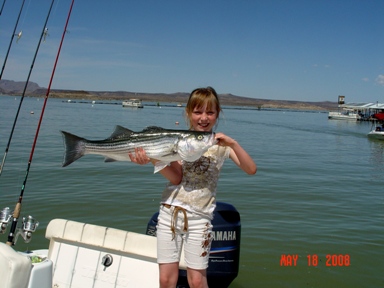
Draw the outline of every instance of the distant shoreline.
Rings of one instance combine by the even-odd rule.
[[[186,105],[189,93],[163,94],[136,93],[128,92],[96,92],[51,90],[49,97],[70,100],[95,101],[101,101],[105,100],[112,101],[122,101],[133,98],[141,99],[144,102],[172,103]],[[295,101],[275,100],[248,98],[225,94],[219,96],[222,105],[233,106],[241,106],[252,107],[256,109],[277,109],[300,110],[331,111],[337,110],[337,102],[311,102]],[[44,93],[40,93],[35,91],[26,96],[39,97],[45,97],[46,91]]]
[[[139,98],[144,102],[175,103],[185,105],[189,97],[189,93],[182,92],[176,93],[143,93],[120,91],[94,91],[74,90],[52,89],[48,97],[55,98],[90,101],[94,101],[111,100],[122,101],[133,98]],[[253,107],[257,109],[277,109],[300,110],[330,111],[334,111],[338,109],[337,102],[324,101],[322,102],[275,100],[254,98],[238,96],[230,94],[219,94],[221,105],[236,106],[240,106]],[[0,80],[0,95],[18,96],[22,95],[25,82],[17,82],[9,80]],[[29,82],[25,96],[38,97],[45,97],[48,89],[40,87],[37,83]]]

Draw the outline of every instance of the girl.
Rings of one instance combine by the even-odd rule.
[[[216,133],[217,144],[211,147],[201,158],[194,162],[177,161],[164,168],[160,172],[169,182],[162,194],[157,227],[157,250],[161,288],[176,287],[178,278],[179,261],[183,245],[187,267],[187,273],[188,283],[191,288],[199,287],[204,288],[208,287],[206,273],[212,239],[212,227],[211,222],[216,204],[216,188],[221,168],[225,159],[229,157],[247,174],[255,174],[257,169],[256,164],[248,154],[237,141],[222,133]],[[221,109],[216,91],[211,87],[195,89],[190,95],[185,112],[191,130],[211,132],[217,123]],[[130,154],[131,161],[142,165],[150,162],[154,164],[157,160],[148,158],[143,148],[137,148],[134,154]]]

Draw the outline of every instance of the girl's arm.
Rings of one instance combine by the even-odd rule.
[[[235,163],[245,172],[248,174],[252,175],[256,173],[257,171],[257,167],[255,163],[251,157],[249,155],[241,146],[237,141],[222,133],[216,133],[216,136],[215,136],[218,141],[218,145],[221,146],[229,146],[231,149],[230,153],[230,157],[233,161]]]
[[[174,185],[177,185],[181,183],[182,177],[182,167],[180,162],[176,161],[175,162],[171,162],[170,165],[165,167],[158,172],[161,174],[167,179]],[[155,163],[159,160],[153,159],[151,159],[151,161],[155,166]]]
[[[169,166],[167,166],[158,172],[161,174],[173,184],[176,185],[180,184],[180,183],[182,179],[182,167],[180,162],[174,161],[176,162],[171,162]],[[142,148],[135,148],[135,154],[129,153],[128,152],[131,162],[136,163],[142,165],[144,165],[150,162],[154,165],[158,160],[154,159],[150,159],[146,154],[144,149]]]

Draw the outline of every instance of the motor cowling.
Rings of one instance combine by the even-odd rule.
[[[209,262],[209,266],[207,269],[207,277],[209,287],[218,288],[228,287],[233,280],[237,277],[239,268],[241,229],[240,215],[234,206],[230,204],[222,202],[217,202],[214,212],[214,217],[212,221],[213,227],[213,234],[214,238],[211,247]],[[147,235],[156,236],[156,228],[158,216],[158,211],[152,217],[148,223],[146,233]],[[179,270],[178,288],[188,288],[187,276],[185,270]]]

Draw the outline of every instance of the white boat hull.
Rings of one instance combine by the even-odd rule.
[[[384,140],[384,130],[382,129],[381,131],[377,131],[377,129],[375,129],[368,133],[368,137],[372,139]]]
[[[138,287],[149,288],[158,287],[158,265],[156,261],[157,246],[155,237],[101,226],[60,219],[50,221],[46,231],[46,238],[50,240],[49,250],[39,250],[40,257],[45,251],[47,259],[39,263],[32,264],[27,254],[14,251],[10,246],[0,243],[0,280],[0,288],[48,288],[52,287],[69,288],[77,288],[92,287],[109,288]],[[187,269],[182,259],[180,269]],[[105,263],[104,259],[111,259],[112,263]],[[7,266],[11,269],[2,269]]]
[[[328,117],[329,119],[340,120],[352,120],[356,121],[360,119],[361,118],[359,114],[355,113],[351,113],[335,112],[329,112]]]
[[[123,107],[140,108],[143,108],[144,107],[141,100],[137,99],[131,99],[127,101],[123,101],[122,104]]]

